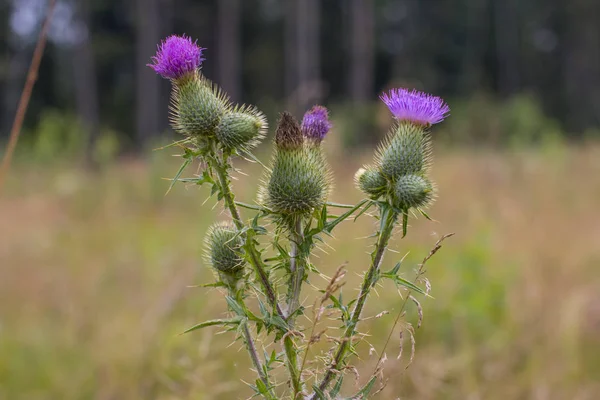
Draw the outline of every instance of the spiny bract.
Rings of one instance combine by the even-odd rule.
[[[218,140],[225,149],[248,150],[254,147],[264,138],[268,125],[266,119],[262,113],[253,107],[236,108],[230,111],[226,111],[216,128],[215,133]]]
[[[355,175],[355,182],[359,189],[371,197],[375,199],[384,194],[387,190],[388,182],[381,172],[377,169],[373,167],[368,167],[366,168],[360,168]]]
[[[217,86],[213,85],[210,81],[196,73],[192,75],[176,81],[173,90],[171,105],[171,122],[174,129],[178,132],[186,136],[193,137],[203,137],[214,136],[216,128],[225,114],[229,107],[229,102],[226,96],[220,90]]]
[[[400,123],[396,127],[392,134],[384,144],[380,147],[378,159],[381,170],[386,177],[391,180],[395,180],[404,175],[428,171],[430,160],[431,150],[429,138],[427,133],[421,126],[408,123]]]
[[[411,174],[403,176],[397,180],[394,186],[393,197],[394,206],[402,210],[407,210],[411,208],[424,208],[432,203],[434,196],[434,188],[431,182],[421,176]]]
[[[243,241],[235,227],[231,222],[219,222],[211,226],[208,231],[206,237],[206,256],[207,260],[217,271],[228,274],[236,273],[243,269],[244,264],[244,260],[241,253],[241,249],[243,245]]]

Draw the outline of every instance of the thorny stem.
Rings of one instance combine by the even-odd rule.
[[[250,263],[256,272],[269,302],[279,316],[285,320],[285,316],[278,302],[276,293],[270,282],[262,262],[254,244],[254,238],[250,235],[245,235],[245,242],[244,249],[248,254]],[[232,192],[227,172],[227,159],[224,157],[223,161],[218,160],[215,155],[212,165],[216,172],[219,180],[224,201],[231,214],[234,223],[239,230],[243,230],[244,226]],[[302,385],[298,371],[297,350],[291,334],[286,334],[284,340],[284,349],[286,354],[288,371],[290,376],[295,398],[302,392]]]
[[[301,254],[300,245],[303,240],[302,225],[302,221],[300,217],[293,223],[290,238],[291,245],[290,260],[290,274],[288,298],[287,322],[291,330],[295,324],[295,313],[299,306],[299,300],[305,269],[305,263],[304,254]],[[284,343],[287,355],[289,352],[288,363],[288,368],[290,371],[294,393],[294,399],[297,399],[299,394],[303,392],[303,385],[298,367],[298,354],[293,342],[288,343]]]
[[[267,392],[261,394],[268,400],[275,400],[277,399],[272,390],[272,385],[270,384],[268,376],[261,362],[257,352],[253,337],[246,321],[245,320],[241,323],[242,327],[243,338],[246,345],[246,348],[249,354],[254,367],[256,370],[261,380],[265,385],[267,389]],[[230,296],[238,299],[238,302],[243,302],[243,300],[239,294],[234,293],[234,290],[230,289]]]
[[[244,249],[250,257],[250,262],[256,272],[265,291],[268,301],[281,317],[284,318],[284,315],[278,302],[276,293],[270,282],[262,262],[253,242],[253,238],[248,235],[244,235],[246,240],[245,241]],[[235,203],[233,193],[231,189],[230,182],[227,174],[226,159],[221,162],[215,159],[212,166],[215,170],[219,180],[224,201],[238,230],[243,230],[245,225],[240,215],[239,211]]]
[[[258,356],[254,342],[249,328],[247,322],[243,322],[242,330],[247,349],[251,359],[254,366],[257,371],[260,378],[267,388],[267,392],[263,394],[267,400],[276,399],[275,395],[272,392],[272,387],[266,374],[264,370],[261,362]]]
[[[305,272],[305,254],[301,254],[300,245],[304,239],[302,229],[302,220],[299,216],[293,225],[290,237],[291,246],[290,259],[290,279],[288,305],[287,315],[288,319],[288,323],[292,329],[295,322],[295,316],[294,314],[298,309],[300,305],[299,300],[303,280]]]
[[[375,282],[376,276],[381,264],[399,214],[395,212],[390,212],[387,217],[382,229],[379,233],[376,245],[376,249],[373,255],[371,264],[364,278],[358,298],[350,319],[347,323],[346,329],[342,337],[332,362],[321,382],[318,387],[323,393],[331,382],[334,377],[336,372],[340,370],[342,362],[348,351],[354,334],[369,293]],[[316,392],[311,396],[311,400],[315,400],[319,397]]]

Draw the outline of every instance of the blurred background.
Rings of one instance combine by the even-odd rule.
[[[372,159],[373,149],[391,124],[391,116],[376,96],[393,86],[413,87],[446,98],[453,114],[432,131],[436,161],[432,173],[440,188],[438,200],[429,213],[436,221],[414,220],[407,239],[396,238],[386,264],[392,265],[408,251],[404,269],[407,277],[443,233],[457,232],[428,264],[434,299],[423,299],[425,323],[417,332],[415,361],[406,371],[407,357],[397,360],[399,338],[394,335],[385,366],[389,381],[378,399],[599,399],[600,393],[600,142],[600,2],[593,0],[87,0],[57,0],[48,42],[12,168],[0,196],[0,399],[245,399],[253,393],[239,378],[253,380],[246,354],[230,335],[211,328],[180,337],[176,334],[197,322],[222,315],[226,310],[217,289],[187,288],[214,279],[200,259],[204,232],[214,218],[226,218],[207,190],[178,184],[167,196],[168,180],[178,169],[177,149],[152,150],[177,138],[168,128],[169,84],[146,66],[162,37],[186,33],[205,48],[204,74],[222,86],[235,101],[256,104],[274,125],[279,112],[288,109],[298,117],[315,102],[329,106],[335,129],[326,142],[337,185],[331,200],[350,204],[361,199],[351,180],[356,168]],[[0,0],[0,153],[4,149],[47,4],[46,0]],[[347,222],[328,243],[337,250],[320,253],[315,263],[326,274],[347,260],[349,272],[345,292],[353,296],[369,258],[373,220],[363,216],[357,223]],[[363,383],[378,361],[368,348],[382,343],[400,303],[393,287],[383,286],[368,306],[369,317],[387,309],[390,315],[364,323],[370,336],[355,363]],[[241,160],[236,166],[246,172],[234,184],[239,200],[253,202],[261,167]],[[256,152],[264,160],[269,159],[269,141]],[[415,309],[406,316],[415,322]]]

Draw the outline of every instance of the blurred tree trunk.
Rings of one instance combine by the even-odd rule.
[[[580,132],[590,126],[600,126],[600,30],[597,19],[600,14],[600,5],[596,2],[592,2],[581,0],[574,0],[565,5],[566,27],[565,42],[563,46],[564,74],[565,78],[565,90],[567,105],[567,122],[570,128]]]
[[[30,49],[25,46],[21,46],[7,62],[8,64],[4,86],[2,119],[1,134],[0,139],[4,136],[8,137],[15,114],[25,79],[31,55]]]
[[[516,93],[520,87],[520,68],[519,64],[520,56],[519,27],[519,21],[518,4],[515,3],[516,0],[504,0],[500,1],[494,1],[494,21],[496,45],[496,54],[498,71],[497,72],[498,91],[502,94],[507,96]]]
[[[217,47],[218,57],[218,82],[234,101],[240,101],[241,95],[241,85],[240,44],[241,40],[240,33],[240,0],[218,0],[218,7]]]
[[[292,114],[296,113],[297,106],[296,102],[297,72],[297,55],[296,26],[297,22],[296,17],[296,0],[289,0],[285,2],[284,35],[285,79],[285,85],[286,107]]]
[[[140,150],[149,144],[158,135],[160,128],[159,116],[160,112],[159,102],[160,90],[160,78],[147,65],[156,51],[156,46],[160,42],[161,24],[159,0],[136,0],[136,15],[138,19],[136,26],[136,85],[136,149]]]
[[[87,140],[85,154],[85,160],[88,166],[95,167],[94,152],[95,145],[100,133],[100,125],[97,82],[95,62],[92,45],[90,40],[91,30],[88,1],[84,0],[78,3],[77,18],[78,29],[81,35],[73,50],[73,63],[75,95],[77,105],[76,109],[80,120],[87,134]]]
[[[354,103],[358,104],[366,102],[370,99],[374,85],[374,6],[372,0],[350,0],[350,44],[349,48],[350,54],[350,71],[347,84],[349,93]]]
[[[320,71],[320,4],[319,0],[291,0],[286,2],[285,35],[285,58],[286,62],[285,81],[288,110],[297,115],[302,113],[313,104],[320,101],[322,94]]]

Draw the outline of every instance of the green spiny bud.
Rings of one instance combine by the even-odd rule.
[[[393,136],[380,148],[378,157],[381,170],[386,177],[392,180],[395,180],[406,174],[412,174],[424,172],[428,169],[431,151],[429,139],[427,134],[422,126],[410,123],[400,123],[395,130]]]
[[[359,189],[371,197],[375,199],[379,197],[385,193],[387,188],[388,182],[381,172],[377,169],[372,167],[360,168],[355,175],[355,183]]]
[[[431,182],[421,176],[409,174],[401,177],[397,180],[394,186],[393,196],[394,206],[402,210],[407,210],[411,208],[422,208],[431,204],[434,198],[434,188]]]
[[[268,125],[266,119],[262,113],[253,107],[241,107],[225,113],[216,128],[216,137],[225,149],[241,149],[246,150],[254,147],[264,138]]]
[[[212,225],[209,229],[206,236],[206,257],[208,262],[218,271],[226,275],[237,275],[243,270],[244,260],[241,253],[241,249],[243,245],[243,241],[233,224],[229,222],[222,222]]]
[[[201,76],[197,73],[193,73],[180,79],[176,80],[173,88],[171,104],[171,122],[174,129],[178,132],[184,135],[194,137],[204,137],[213,136],[217,127],[228,107],[228,101],[226,96],[215,86],[209,81]]]
[[[267,175],[264,187],[260,190],[259,201],[278,214],[287,215],[300,215],[310,213],[313,209],[322,207],[329,193],[330,183],[329,169],[320,147],[305,143],[297,121],[288,113],[284,113],[280,119],[275,140],[276,147],[271,172]]]

